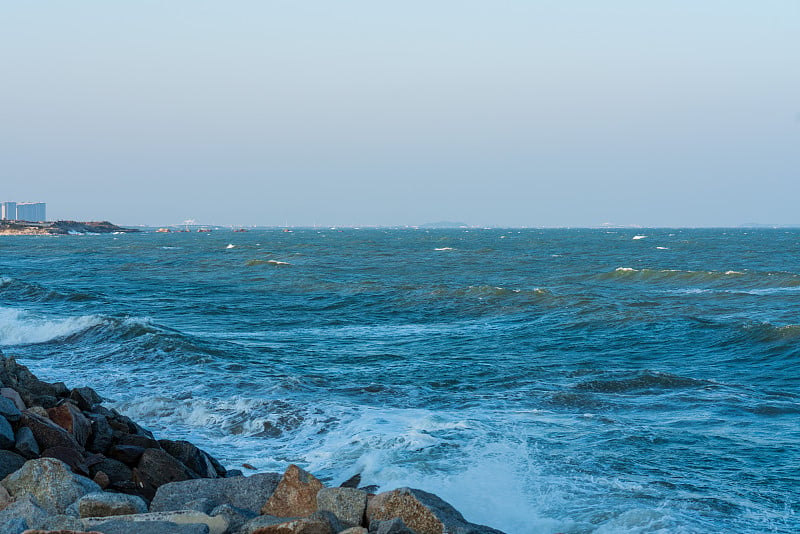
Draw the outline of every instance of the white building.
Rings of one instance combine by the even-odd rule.
[[[42,202],[25,202],[16,204],[16,219],[27,221],[46,221],[46,204]]]
[[[17,204],[18,203],[8,201],[0,203],[0,219],[5,220],[13,220],[17,219]]]

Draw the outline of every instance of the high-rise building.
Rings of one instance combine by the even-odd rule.
[[[8,201],[0,203],[0,218],[3,220],[13,220],[17,219],[17,203],[15,202]]]
[[[16,204],[16,219],[27,221],[46,221],[46,204],[42,202],[25,202]]]

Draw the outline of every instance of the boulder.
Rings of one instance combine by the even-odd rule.
[[[4,487],[0,486],[0,511],[4,510],[13,500],[13,499]]]
[[[317,510],[317,494],[324,486],[317,478],[292,463],[284,473],[275,491],[262,507],[261,514],[282,517],[302,517],[307,516]]]
[[[30,428],[41,450],[59,446],[81,450],[82,448],[70,433],[50,420],[37,414],[33,410],[29,409],[23,412],[21,420],[22,425]]]
[[[108,422],[107,418],[103,415],[95,413],[85,413],[86,417],[91,421],[91,434],[86,444],[86,448],[91,451],[97,453],[105,454],[109,447],[113,446],[113,430]]]
[[[2,450],[0,453],[0,480],[23,467],[26,461],[25,458],[11,451]]]
[[[69,395],[69,398],[76,403],[79,408],[83,411],[91,411],[93,406],[102,402],[102,398],[90,387],[79,387],[72,390]]]
[[[111,482],[109,477],[106,473],[102,471],[98,471],[92,478],[93,481],[104,490],[110,486]]]
[[[223,504],[212,509],[208,514],[212,516],[223,516],[228,522],[230,532],[238,532],[245,523],[257,517],[261,517],[255,512],[236,507],[229,504]]]
[[[114,520],[122,521],[128,524],[129,532],[142,532],[151,523],[161,523],[165,522],[177,525],[202,525],[209,534],[224,534],[228,529],[228,522],[223,516],[212,517],[206,514],[194,511],[184,510],[180,511],[134,514],[114,517]],[[103,518],[90,517],[82,519],[85,527],[103,531],[102,525],[107,520]]]
[[[290,519],[266,515],[260,515],[244,523],[245,524],[239,528],[239,534],[251,534],[254,532],[260,531],[266,528],[284,523],[285,523]],[[291,520],[298,519],[296,518],[291,518]]]
[[[43,520],[32,523],[32,528],[37,529],[32,531],[26,531],[22,534],[28,534],[31,532],[41,532],[50,534],[55,533],[60,534],[78,532],[84,532],[82,522],[77,518],[65,515],[56,515],[47,517]]]
[[[137,465],[133,470],[133,479],[141,490],[142,495],[151,500],[158,488],[167,483],[192,479],[198,477],[180,462],[163,450],[150,448],[144,451]]]
[[[78,513],[81,518],[94,517],[102,517],[148,513],[147,504],[144,500],[137,496],[114,493],[101,492],[88,494],[80,498],[77,502]]]
[[[316,512],[307,517],[287,520],[283,518],[281,523],[264,526],[250,530],[247,534],[335,534],[340,531],[336,518],[325,512]]]
[[[28,426],[20,426],[15,433],[15,450],[28,459],[38,458],[40,455],[40,449],[32,431]]]
[[[198,524],[186,524],[180,525],[166,521],[151,521],[139,523],[132,530],[130,521],[114,519],[96,525],[92,527],[93,531],[97,531],[101,534],[201,534],[208,534],[209,530],[206,525]]]
[[[363,527],[352,527],[347,529],[340,532],[339,534],[368,534],[368,529],[367,529]]]
[[[159,440],[158,443],[165,451],[177,459],[202,478],[218,478],[218,473],[210,459],[209,455],[189,442],[181,440],[177,441],[167,440]]]
[[[19,495],[16,500],[8,505],[4,510],[0,511],[0,532],[14,532],[10,527],[16,525],[14,519],[21,519],[25,525],[23,529],[28,528],[38,528],[39,525],[48,518],[48,512],[38,505],[35,498],[31,495]],[[21,532],[20,530],[15,532]]]
[[[100,471],[106,474],[110,483],[128,481],[132,480],[133,474],[132,470],[122,462],[111,458],[106,458],[90,467],[90,474],[95,477]]]
[[[0,449],[10,449],[14,447],[15,443],[14,432],[11,424],[7,421],[5,417],[0,416]]]
[[[218,506],[226,504],[253,513],[258,514],[263,504],[274,492],[281,478],[279,474],[273,473],[264,473],[245,477],[209,479],[196,479],[170,483],[160,486],[152,500],[150,508],[153,512],[183,509],[188,502],[201,498],[209,499]]]
[[[15,422],[20,420],[21,416],[21,411],[12,399],[8,398],[4,396],[0,396],[0,417],[3,417],[10,422]]]
[[[124,434],[119,436],[118,443],[120,445],[130,445],[144,448],[145,449],[151,448],[160,449],[162,448],[158,441],[143,435],[135,434]]]
[[[108,452],[108,456],[129,466],[136,466],[139,462],[146,449],[143,447],[135,445],[113,445]]]
[[[340,485],[340,487],[347,488],[358,488],[360,484],[362,479],[361,474],[355,474]]]
[[[4,534],[21,534],[28,529],[28,525],[24,518],[16,516],[4,517],[0,513],[0,531]]]
[[[56,446],[46,449],[41,452],[41,457],[46,457],[58,459],[67,464],[74,473],[89,477],[89,469],[84,457],[80,452],[72,448]]]
[[[63,428],[72,435],[72,436],[83,448],[86,444],[91,432],[91,421],[83,415],[79,408],[69,402],[65,402],[47,410],[50,420]]]
[[[344,527],[350,527],[361,526],[364,520],[367,503],[367,494],[359,489],[348,487],[338,487],[336,488],[322,488],[317,494],[317,506],[318,510],[331,512],[338,518]]]
[[[25,410],[26,406],[24,402],[17,391],[8,387],[4,387],[0,389],[0,397],[8,399],[12,401],[17,409],[21,412]]]
[[[36,500],[41,508],[51,514],[62,514],[68,506],[84,495],[101,491],[98,485],[88,479],[72,473],[66,464],[53,458],[43,458],[27,461],[20,469],[4,478],[1,483],[14,498],[29,492]]]
[[[394,519],[382,521],[378,520],[372,521],[370,524],[369,534],[416,534],[414,531],[407,527],[401,518],[394,518]]]
[[[367,508],[366,515],[372,532],[372,521],[384,521],[396,518],[402,519],[406,526],[418,534],[452,534],[466,532],[477,534],[503,534],[499,531],[485,526],[468,523],[456,509],[436,495],[419,490],[406,487],[378,494],[370,499]]]

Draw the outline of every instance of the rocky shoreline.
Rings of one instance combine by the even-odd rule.
[[[91,222],[65,221],[43,222],[17,221],[0,220],[0,235],[59,235],[82,234],[125,233],[139,232],[139,230],[120,227],[107,221]]]
[[[0,353],[0,534],[28,534],[86,532],[109,534],[135,533],[153,534],[503,534],[496,529],[467,522],[459,512],[437,496],[417,489],[403,488],[377,493],[376,487],[361,487],[358,473],[337,487],[327,487],[311,474],[292,464],[284,473],[260,473],[245,477],[240,470],[228,470],[209,454],[184,440],[156,439],[151,432],[115,410],[104,407],[102,398],[90,387],[67,388],[65,384],[40,381],[26,367]]]

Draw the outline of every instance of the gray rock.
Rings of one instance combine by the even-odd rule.
[[[372,522],[390,520],[396,518],[401,518],[407,527],[419,534],[502,534],[501,531],[485,526],[468,523],[456,509],[436,495],[416,489],[406,487],[378,494],[369,500],[366,514],[372,531]]]
[[[92,517],[103,517],[133,514],[142,514],[148,511],[147,504],[144,500],[137,496],[115,493],[100,492],[88,494],[80,498],[77,502],[78,513],[81,518]]]
[[[20,495],[29,493],[33,495],[41,508],[51,514],[62,514],[68,506],[84,495],[101,491],[100,486],[88,479],[72,473],[67,465],[58,460],[50,458],[42,458],[28,461],[20,469],[4,478],[1,483],[15,499]]]
[[[244,475],[243,471],[238,469],[233,469],[231,470],[227,470],[224,474],[225,478],[230,478],[243,477]]]
[[[210,514],[212,509],[216,506],[215,502],[207,498],[200,498],[192,500],[186,503],[185,509],[192,510],[212,515],[214,514]]]
[[[247,522],[259,516],[254,512],[232,506],[229,504],[224,504],[219,506],[218,506],[209,512],[209,515],[214,516],[223,516],[228,522],[230,532],[237,532]]]
[[[35,439],[34,435],[30,428],[25,426],[20,426],[15,433],[15,449],[23,456],[28,459],[38,458],[40,454],[40,449],[38,444]]]
[[[6,532],[5,528],[11,529],[16,528],[16,523],[12,520],[17,519],[21,519],[26,526],[25,528],[34,528],[48,518],[49,514],[37,504],[36,500],[31,494],[20,495],[19,497],[6,508],[0,512],[0,532]]]
[[[18,517],[2,517],[2,513],[0,513],[0,533],[5,534],[21,534],[28,529],[28,525],[24,518]]]
[[[111,484],[119,482],[130,481],[132,478],[133,473],[131,469],[123,463],[117,460],[110,458],[104,458],[104,459],[90,467],[90,474],[94,476],[101,471],[107,475]]]
[[[14,401],[4,396],[0,396],[0,417],[4,417],[6,419],[10,422],[15,422],[20,420],[21,416],[21,410],[15,405]]]
[[[145,450],[134,470],[134,481],[139,485],[142,495],[148,498],[154,497],[157,488],[167,483],[187,480],[197,478],[196,474],[189,470],[186,466],[163,450],[151,448]]]
[[[151,504],[151,511],[160,511],[179,510],[185,508],[186,503],[199,498],[206,498],[219,505],[226,504],[258,514],[262,506],[274,492],[282,475],[274,473],[264,473],[245,477],[209,479],[198,479],[169,483],[159,487]]]
[[[136,514],[113,517],[114,520],[124,521],[128,523],[130,531],[136,532],[140,532],[142,528],[151,523],[166,522],[179,525],[203,525],[209,534],[224,534],[228,529],[228,522],[223,516],[212,517],[199,512],[187,510],[180,511]],[[93,529],[97,529],[97,525],[102,524],[108,520],[105,518],[84,518],[83,521],[84,528]]]
[[[81,410],[86,411],[90,411],[94,405],[102,402],[102,398],[90,387],[81,387],[75,388],[70,392],[69,398],[74,401]]]
[[[53,516],[50,516],[37,524],[29,526],[45,531],[72,531],[83,532],[83,524],[79,518],[66,515],[57,515]]]
[[[20,469],[25,463],[26,459],[23,457],[11,451],[2,450],[0,453],[0,480],[1,480],[12,473]]]
[[[168,453],[185,465],[190,469],[203,478],[218,478],[217,471],[211,461],[209,455],[189,442],[181,440],[177,441],[167,440],[159,440],[158,444]]]
[[[363,527],[352,527],[347,529],[340,532],[339,534],[368,534],[368,529],[367,529]]]
[[[0,388],[0,397],[6,398],[12,401],[17,409],[21,411],[20,412],[25,410],[26,406],[24,402],[17,391],[8,387]]]
[[[367,493],[352,487],[339,487],[337,488],[322,488],[317,494],[317,506],[318,510],[331,512],[337,517],[346,528],[363,525],[367,503]]]
[[[13,448],[15,444],[14,433],[10,423],[6,419],[5,417],[0,416],[0,449],[9,449]]]
[[[396,518],[383,521],[378,520],[372,521],[370,524],[369,534],[416,534],[414,531],[407,527],[401,518]]]
[[[136,466],[144,453],[146,449],[143,447],[136,445],[119,445],[119,444],[111,447],[108,453],[108,456],[129,466]]]
[[[340,485],[340,487],[349,488],[358,488],[359,484],[360,484],[362,479],[361,474],[355,474]]]
[[[137,523],[135,529],[132,530],[130,521],[119,520],[117,519],[104,522],[92,527],[92,531],[96,531],[105,534],[146,534],[208,534],[209,530],[206,525],[198,524],[191,524],[179,525],[175,523],[164,521],[152,521]]]
[[[93,452],[105,454],[108,449],[113,445],[113,430],[105,415],[94,413],[85,413],[86,417],[90,420],[92,432],[86,444],[86,449]]]

